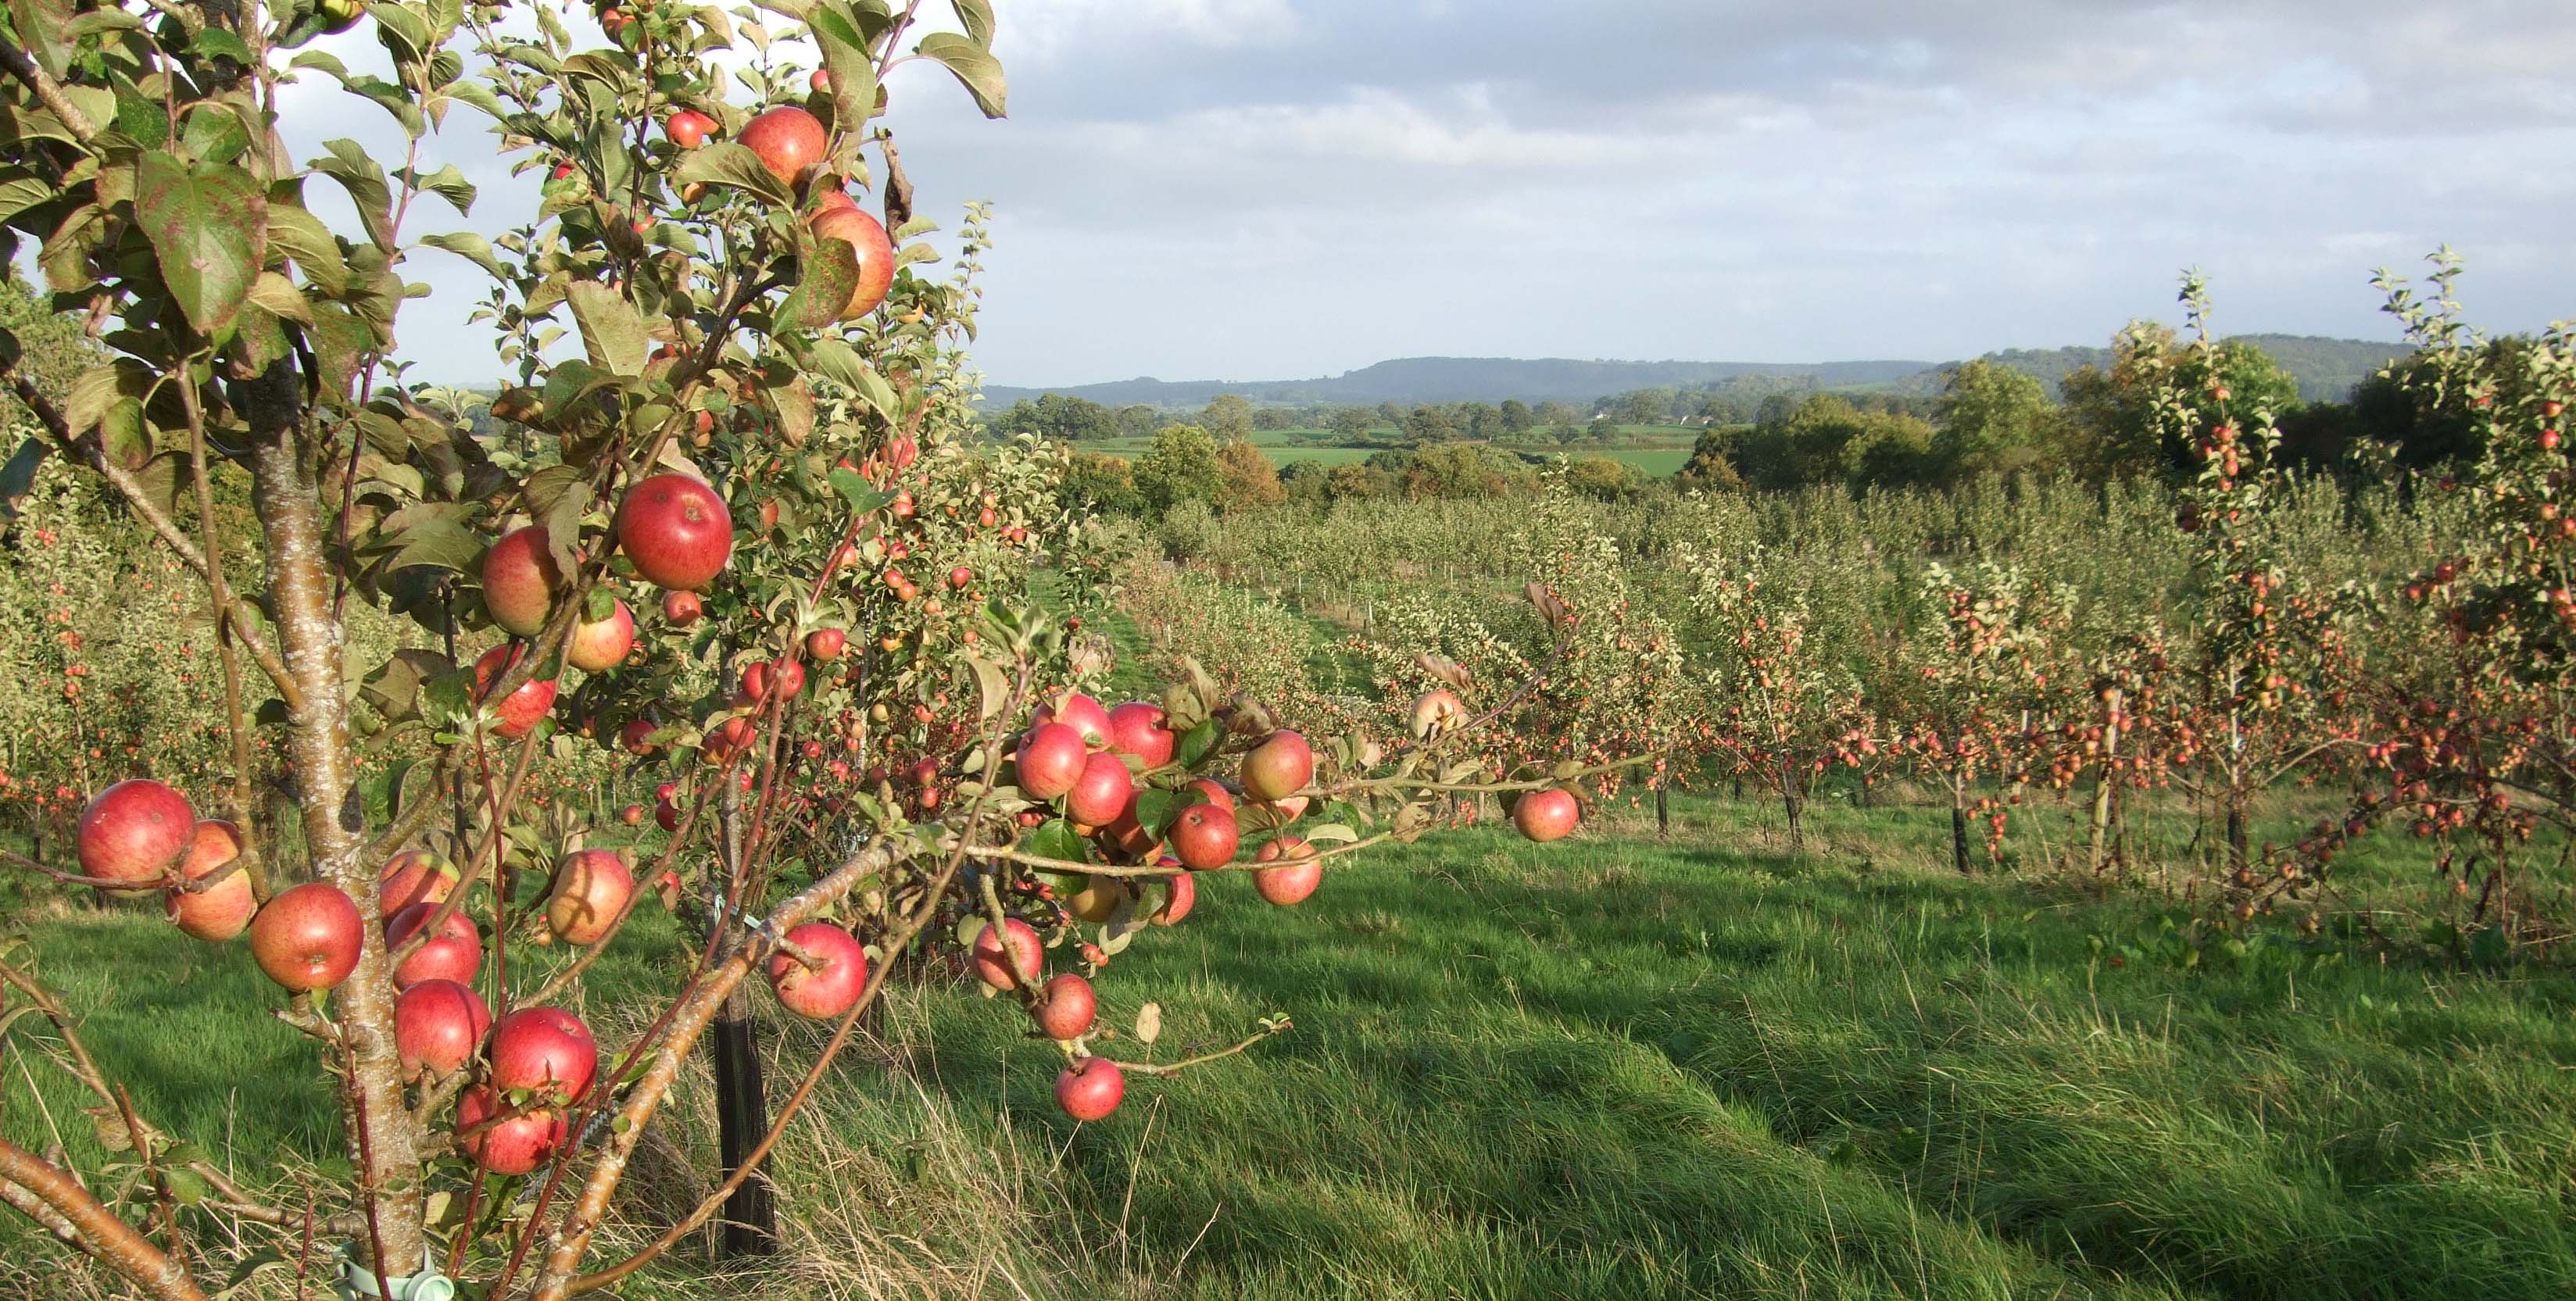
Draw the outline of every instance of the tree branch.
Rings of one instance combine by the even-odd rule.
[[[77,1235],[92,1255],[162,1301],[204,1301],[204,1294],[171,1257],[122,1220],[60,1168],[0,1138],[0,1187],[15,1186],[54,1214],[52,1223],[39,1214],[36,1218],[50,1228],[57,1222]],[[16,1207],[20,1200],[14,1193],[4,1199]]]

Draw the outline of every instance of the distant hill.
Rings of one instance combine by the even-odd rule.
[[[1361,405],[1520,400],[1583,403],[1631,390],[1669,386],[1688,389],[1753,375],[1799,380],[1802,387],[1938,392],[1948,363],[1903,360],[1781,363],[1423,357],[1391,360],[1333,377],[1297,380],[1173,381],[1145,378],[1054,388],[987,386],[984,404],[996,409],[1053,391],[1110,406],[1201,407],[1219,393],[1235,393],[1257,403]],[[2341,400],[2364,378],[2405,350],[2398,344],[2292,335],[2252,334],[2238,337],[2259,345],[2295,377],[2308,400]],[[2010,350],[1989,354],[1993,361],[2035,375],[2055,389],[2065,374],[2084,364],[2108,365],[2108,348],[2069,347],[2053,350]]]
[[[1338,376],[1301,380],[1237,381],[1165,381],[1149,378],[1046,389],[988,385],[984,401],[993,408],[1053,391],[1114,407],[1141,403],[1161,407],[1201,407],[1219,393],[1236,393],[1258,403],[1363,405],[1503,400],[1589,402],[1608,394],[1662,386],[1689,387],[1753,373],[1811,377],[1826,388],[1888,383],[1922,372],[1933,364],[1920,361],[1868,361],[1813,364],[1661,361],[1657,362],[1427,357],[1386,361]]]

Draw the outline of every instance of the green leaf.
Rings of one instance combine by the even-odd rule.
[[[828,476],[830,484],[846,498],[855,513],[864,514],[877,510],[893,499],[891,494],[878,489],[863,476],[851,470],[835,468]]]
[[[1184,734],[1176,748],[1175,761],[1184,768],[1194,770],[1222,739],[1224,729],[1218,721],[1210,718]]]
[[[711,141],[688,153],[670,175],[674,186],[696,182],[742,189],[767,202],[780,206],[790,206],[794,198],[749,149],[730,141]]]
[[[968,38],[980,46],[990,48],[994,29],[994,16],[989,0],[952,0],[952,7],[965,31]]]
[[[348,280],[348,267],[337,239],[317,217],[298,205],[273,201],[269,210],[271,247],[293,261],[311,282],[333,297],[345,291]]]
[[[1085,841],[1074,830],[1070,821],[1056,817],[1027,832],[1020,842],[1020,848],[1029,853],[1052,859],[1074,862],[1089,862]]]
[[[497,280],[508,280],[507,274],[494,256],[490,242],[480,235],[467,230],[427,236],[420,242],[425,246],[441,249],[466,258],[484,269]]]
[[[309,165],[315,170],[339,182],[348,192],[372,241],[380,248],[391,251],[395,243],[391,218],[391,190],[383,170],[357,142],[343,138],[325,142],[330,157],[315,160]]]
[[[276,272],[263,271],[259,274],[248,295],[248,301],[277,317],[309,324],[312,319],[311,305],[289,279]]]
[[[169,154],[157,151],[144,154],[139,161],[136,203],[137,216],[159,262],[165,286],[198,333],[211,337],[230,327],[263,263],[267,202],[246,174],[237,169],[212,166],[190,167]]]
[[[968,91],[987,118],[1006,117],[1006,86],[1002,66],[988,49],[967,37],[953,33],[940,32],[925,36],[917,47],[918,52],[939,62],[950,70]]]
[[[567,296],[591,363],[616,375],[641,376],[646,363],[649,340],[646,326],[635,308],[610,286],[590,280],[570,284]]]
[[[62,29],[66,40],[76,41],[110,31],[128,31],[141,30],[143,26],[141,18],[129,12],[111,8],[101,8],[75,17]]]
[[[840,320],[859,284],[859,271],[854,248],[844,240],[818,236],[807,223],[798,222],[795,234],[800,267],[796,282],[775,311],[774,330],[824,329]]]
[[[867,40],[845,3],[829,2],[817,5],[809,15],[809,26],[830,76],[830,90],[835,125],[854,136],[875,113],[878,96],[878,83]]]
[[[234,162],[250,145],[250,135],[240,118],[228,107],[217,104],[201,104],[187,114],[181,134],[182,147],[192,156],[203,161],[220,164]]]
[[[16,518],[18,506],[32,488],[35,477],[51,449],[50,439],[32,435],[22,441],[4,465],[0,463],[0,523]]]
[[[214,24],[208,24],[191,40],[191,52],[200,59],[227,58],[244,65],[249,65],[256,59],[249,47],[234,33]]]
[[[368,14],[376,20],[376,30],[380,43],[400,62],[419,62],[435,44],[427,23],[422,16],[398,4],[372,3],[366,6]]]
[[[1198,801],[1170,791],[1148,788],[1137,792],[1135,799],[1135,813],[1139,823],[1150,836],[1159,839],[1167,833],[1173,821],[1188,805]]]
[[[55,199],[61,193],[57,187],[23,168],[11,168],[5,176],[0,176],[0,222],[5,222],[32,208]]]
[[[404,178],[416,189],[437,194],[444,199],[462,216],[469,215],[477,191],[454,163],[449,163],[434,173],[422,175],[414,171],[404,173]]]

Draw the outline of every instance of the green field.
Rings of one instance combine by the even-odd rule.
[[[1149,933],[1100,980],[1106,1021],[1125,1026],[1147,998],[1164,1008],[1161,1058],[1232,1040],[1265,1013],[1293,1015],[1294,1032],[1175,1082],[1136,1081],[1116,1118],[1077,1129],[1051,1106],[1054,1056],[1003,1006],[954,989],[908,989],[895,1001],[892,1040],[852,1051],[780,1168],[793,1253],[774,1275],[727,1285],[784,1296],[1529,1297],[2563,1297],[2576,1292],[2576,1227],[2565,1206],[2576,1157],[2576,978],[2552,970],[2471,974],[2277,942],[2176,960],[2152,898],[1961,878],[1933,869],[1942,821],[1933,810],[1819,810],[1820,852],[1792,860],[1747,807],[1687,802],[1666,845],[1641,823],[1543,849],[1479,829],[1371,856],[1293,911],[1260,904],[1242,878],[1212,880],[1183,927]],[[186,942],[146,915],[70,908],[36,928],[43,969],[95,1013],[91,1046],[141,1086],[137,1105],[227,1155],[337,1161],[327,1090],[243,953]],[[686,1203],[712,1160],[702,1077],[673,1106],[677,1148],[633,1183],[624,1234]],[[8,1063],[0,1131],[91,1155],[73,1099],[25,1057]],[[649,987],[669,980],[658,913],[598,987]],[[811,1059],[813,1028],[772,1025],[776,1080]],[[45,1296],[46,1247],[0,1237],[0,1254]],[[689,1255],[640,1295],[698,1294],[705,1258]],[[269,1270],[262,1295],[293,1295],[284,1270]]]

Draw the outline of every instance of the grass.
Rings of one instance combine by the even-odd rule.
[[[1208,881],[1187,924],[1145,936],[1100,980],[1104,1021],[1125,1028],[1148,998],[1163,1005],[1163,1038],[1115,1051],[1172,1059],[1284,1011],[1294,1032],[1180,1081],[1133,1080],[1124,1110],[1103,1124],[1073,1127],[1050,1104],[1054,1058],[999,1005],[950,989],[908,990],[894,1002],[890,1039],[846,1060],[785,1167],[793,1261],[756,1286],[790,1295],[1107,1295],[1203,1298],[1918,1296],[1925,1297],[2561,1297],[2575,1293],[2576,977],[2537,969],[2479,975],[2285,943],[2194,964],[2106,959],[2159,918],[2156,899],[1934,872],[1941,820],[1922,810],[1818,809],[1819,852],[1793,860],[1739,806],[1682,802],[1670,845],[1632,826],[1541,849],[1483,829],[1440,835],[1333,876],[1305,907],[1271,909],[1238,877]],[[245,1157],[279,1151],[326,1163],[337,1140],[305,1046],[260,1015],[273,1001],[240,953],[190,946],[144,916],[70,912],[35,928],[46,970],[98,1014],[93,1046],[143,1082],[143,1109]],[[702,1079],[674,1107],[675,1147],[626,1208],[640,1222],[681,1201],[713,1159]],[[668,980],[650,933],[623,945],[608,989]],[[39,1126],[15,1060],[0,1129],[23,1141]],[[811,1027],[771,1026],[775,1071],[811,1058]],[[706,1265],[693,1256],[660,1273],[650,1294],[680,1294]]]

